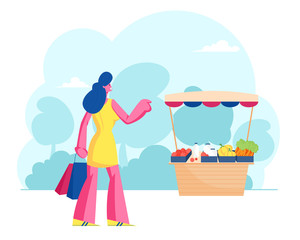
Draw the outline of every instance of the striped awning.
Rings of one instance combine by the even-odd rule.
[[[183,104],[189,107],[197,107],[202,104],[207,107],[216,107],[220,105],[220,104],[226,107],[235,107],[239,105],[239,104],[245,107],[255,107],[258,103],[258,95],[245,93],[236,92],[214,91],[200,91],[196,92],[188,92],[172,94],[165,95],[165,104],[170,107],[178,107]]]

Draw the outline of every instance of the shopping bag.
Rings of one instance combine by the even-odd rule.
[[[55,190],[59,195],[62,195],[67,194],[70,181],[73,165],[73,163],[70,163],[66,169],[62,177]]]
[[[68,188],[67,197],[71,198],[72,199],[78,199],[80,192],[85,181],[87,177],[87,165],[86,160],[81,158],[76,154],[75,155],[72,171],[70,181]]]

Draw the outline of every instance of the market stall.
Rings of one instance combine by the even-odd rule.
[[[258,95],[245,93],[218,91],[201,91],[197,92],[188,92],[165,95],[165,104],[169,106],[175,144],[176,152],[172,153],[170,165],[174,165],[175,169],[179,194],[181,196],[244,196],[244,192],[249,164],[254,164],[254,153],[258,150],[258,146],[253,141],[248,141],[253,111],[254,106],[258,105]],[[190,107],[197,107],[203,104],[206,107],[218,107],[220,104],[226,107],[235,107],[239,105],[246,107],[251,108],[250,118],[246,141],[240,139],[239,146],[235,150],[229,145],[221,146],[217,155],[209,156],[204,152],[195,150],[187,149],[178,149],[177,145],[174,122],[171,108],[183,105]]]

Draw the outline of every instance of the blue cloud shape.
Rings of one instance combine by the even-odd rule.
[[[139,158],[133,159],[130,160],[128,166],[122,167],[120,169],[120,173],[122,180],[123,189],[130,190],[177,190],[177,184],[174,166],[168,164],[170,160],[171,153],[168,149],[163,146],[159,145],[153,145],[148,147],[140,154]],[[109,182],[109,178],[107,174],[106,169],[99,169],[98,184],[98,189],[104,190],[108,189]]]
[[[174,167],[168,164],[170,160],[171,152],[166,148],[162,146],[158,145],[154,145],[147,148],[143,151],[138,159],[134,159],[130,161],[128,167],[122,168],[122,178],[124,186],[124,189],[141,190],[164,190],[177,189],[177,185],[175,172]]]
[[[254,157],[256,162],[263,161],[269,158],[272,154],[274,150],[274,142],[271,136],[268,132],[271,126],[269,122],[265,120],[261,119],[254,119],[251,123],[250,133],[249,137],[249,141],[254,141],[259,147],[259,149],[257,153],[255,153]],[[249,124],[249,122],[247,122],[242,125],[239,128],[236,132],[233,139],[234,145],[238,140],[242,139],[246,140],[245,137],[248,130]]]
[[[190,146],[194,145],[196,142],[200,145],[208,142],[212,143],[216,145],[228,143],[231,137],[231,133],[230,129],[232,124],[233,118],[233,112],[231,108],[228,108],[221,105],[211,108],[201,105],[197,107],[190,107],[184,106],[177,110],[174,116],[174,125],[177,138],[182,142]],[[195,86],[190,86],[184,91],[200,91],[201,89]]]
[[[157,104],[162,103],[162,99],[165,94],[180,92],[188,86],[200,86],[204,90],[213,90],[255,93],[255,83],[253,70],[248,56],[241,44],[232,33],[219,23],[207,17],[195,13],[174,11],[155,14],[144,18],[137,21],[123,31],[112,41],[99,32],[89,29],[77,29],[65,33],[56,39],[50,47],[45,57],[44,66],[44,72],[45,84],[35,91],[28,103],[26,113],[26,120],[28,128],[31,132],[31,122],[39,112],[35,105],[39,99],[46,96],[56,97],[62,100],[69,108],[75,120],[73,129],[79,129],[80,122],[85,112],[82,107],[83,96],[88,92],[88,88],[58,88],[65,83],[69,83],[71,79],[78,78],[87,85],[92,86],[102,72],[107,71],[111,72],[116,79],[121,72],[130,66],[141,63],[153,63],[163,67],[168,73],[170,81],[162,87],[157,97]],[[231,138],[230,131],[224,130],[229,128],[233,116],[229,109],[220,106],[214,109],[202,109],[199,121],[203,121],[203,116],[210,116],[211,125],[203,130],[212,132],[214,137],[203,138],[198,128],[187,126],[182,126],[178,133],[184,141],[190,145],[195,141],[202,142],[211,141],[216,143],[227,142]],[[231,46],[238,46],[240,50],[236,52],[228,52],[216,53],[206,52],[196,53],[195,50],[214,43],[224,39]],[[67,151],[73,151],[77,138],[78,131],[74,131],[70,138],[58,147]],[[183,107],[177,115],[182,123],[186,114],[195,114]],[[165,115],[169,114],[167,107],[156,110],[158,114]],[[195,131],[196,139],[190,139],[184,131]],[[277,129],[273,129],[270,135],[275,138],[273,142],[277,143],[279,138],[276,134]],[[173,142],[162,139],[169,150],[173,147]],[[227,121],[221,122],[220,115],[213,111],[221,112]],[[113,89],[112,96],[115,92],[122,91],[116,84]],[[198,127],[196,119],[188,119],[192,124]],[[94,134],[93,129],[89,128],[88,139]],[[132,147],[129,155],[136,155],[137,151]],[[131,109],[130,105],[119,103],[126,109]],[[256,112],[257,115],[264,103],[260,104]],[[120,135],[123,139],[127,141],[126,137]],[[145,137],[144,142],[150,144]],[[249,116],[242,113],[241,117]],[[216,137],[216,132],[222,133]],[[27,159],[23,155],[20,159]],[[273,118],[277,116],[274,111]]]
[[[51,190],[55,189],[60,180],[64,173],[69,163],[72,163],[74,159],[74,155],[75,154],[71,155],[66,152],[62,151],[58,151],[53,154],[50,158],[42,162],[35,163],[32,169],[32,174],[27,176],[25,181],[28,189],[41,190]]]

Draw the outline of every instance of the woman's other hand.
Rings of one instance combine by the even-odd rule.
[[[86,149],[84,148],[79,147],[75,147],[75,151],[79,157],[83,158],[87,158],[86,157],[88,153]]]

